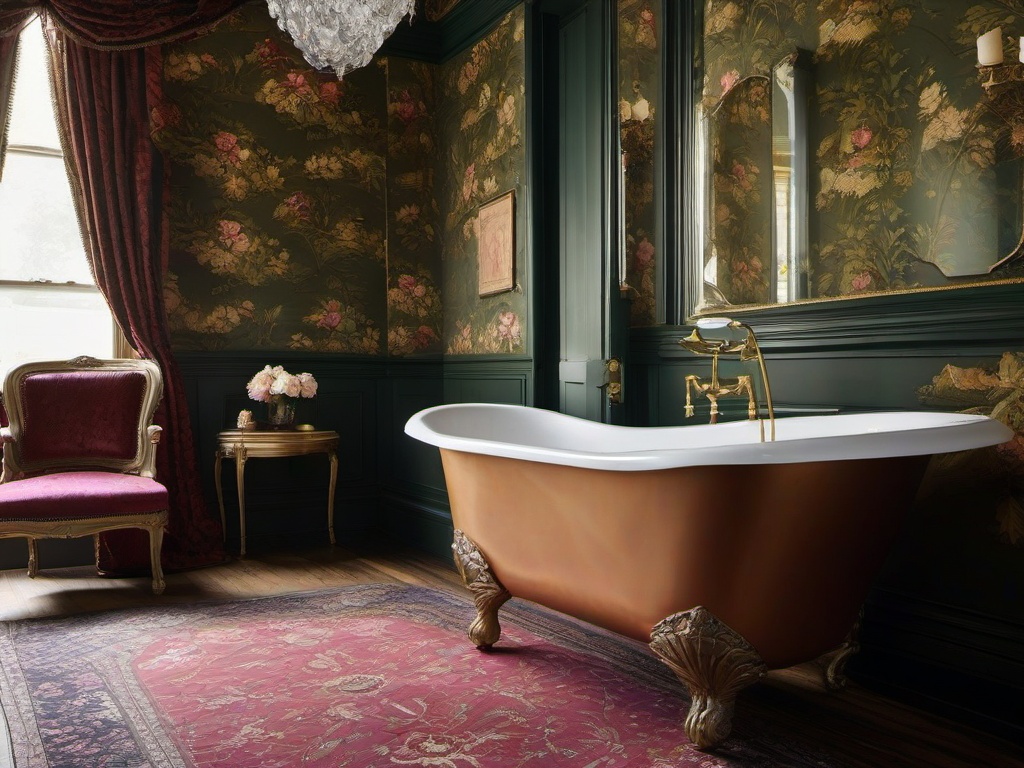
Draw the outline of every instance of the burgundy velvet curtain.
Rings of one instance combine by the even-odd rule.
[[[141,354],[158,362],[164,374],[164,399],[157,420],[164,428],[162,443],[157,454],[157,478],[168,487],[171,507],[163,560],[168,568],[180,568],[220,561],[224,557],[219,519],[207,511],[200,485],[192,431],[182,380],[171,347],[163,303],[162,274],[167,252],[163,211],[163,185],[159,159],[150,142],[147,59],[159,78],[160,51],[150,48],[116,51],[96,50],[67,39],[58,39],[58,103],[82,203],[80,213],[96,280],[129,342]],[[105,571],[133,571],[146,565],[145,537],[134,531],[104,535],[101,540],[100,568]]]
[[[248,0],[0,0],[0,36],[5,36],[26,17],[38,13],[45,15],[49,23],[61,29],[63,34],[89,47],[112,50],[146,46],[179,38],[196,32],[213,23]]]
[[[17,33],[33,12],[43,13],[51,49],[57,106],[84,235],[96,280],[123,332],[138,352],[160,364],[164,380],[164,398],[156,420],[165,428],[157,456],[157,478],[168,487],[170,498],[169,525],[163,548],[165,566],[171,569],[193,567],[217,562],[224,558],[219,517],[206,508],[201,490],[193,434],[181,375],[172,352],[163,301],[162,280],[169,249],[165,216],[166,181],[161,158],[149,138],[149,108],[159,94],[162,60],[157,43],[196,32],[242,4],[242,0],[56,0],[29,2],[16,0],[0,7],[0,105],[9,103],[10,82],[3,77],[4,52],[14,47]],[[146,535],[126,530],[103,535],[99,564],[103,571],[122,573],[149,570]]]

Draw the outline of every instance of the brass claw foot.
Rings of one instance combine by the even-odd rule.
[[[489,649],[499,639],[501,630],[497,615],[500,607],[512,596],[496,578],[482,553],[473,541],[460,530],[456,528],[452,548],[456,566],[465,584],[472,594],[477,611],[477,616],[470,624],[468,634],[472,642],[481,650]]]
[[[848,660],[861,649],[857,638],[858,638],[863,612],[861,613],[843,644],[832,655],[828,661],[823,672],[825,686],[830,690],[837,691],[846,687],[848,680],[845,674],[845,667]]]
[[[710,749],[721,743],[731,732],[735,698],[740,690],[762,679],[767,672],[767,667],[752,646],[741,636],[701,606],[675,614],[659,622],[652,630],[650,647],[673,671],[689,690],[692,701],[684,726],[688,738],[700,750]]]
[[[831,691],[839,691],[846,687],[848,679],[845,673],[845,666],[850,657],[859,651],[860,645],[851,639],[844,642],[827,663],[823,673],[825,686]]]

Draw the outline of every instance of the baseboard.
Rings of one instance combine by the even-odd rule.
[[[920,708],[964,723],[1001,737],[1024,744],[1024,664],[1020,657],[1020,648],[1024,646],[1024,625],[1008,623],[1005,618],[990,617],[950,605],[920,600],[908,595],[876,590],[865,606],[865,615],[861,633],[861,652],[849,662],[850,677],[865,686]]]
[[[453,534],[453,526],[449,509],[425,504],[421,500],[388,491],[382,494],[380,511],[384,522],[386,535],[391,539],[402,544],[429,554],[446,559],[451,558],[451,545]]]

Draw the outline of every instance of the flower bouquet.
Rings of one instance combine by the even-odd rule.
[[[290,374],[281,366],[272,366],[267,365],[248,382],[247,389],[250,399],[268,403],[268,424],[273,428],[289,427],[294,423],[296,403],[299,397],[310,398],[314,397],[319,386],[311,373]]]

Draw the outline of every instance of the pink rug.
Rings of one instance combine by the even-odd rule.
[[[5,623],[0,641],[0,699],[11,730],[17,768],[48,766],[103,768],[199,766],[203,768],[389,766],[423,766],[427,768],[512,768],[524,766],[597,768],[675,766],[835,766],[841,763],[805,749],[738,711],[735,734],[725,749],[714,755],[694,751],[680,728],[688,704],[682,686],[643,646],[515,600],[502,609],[503,638],[492,653],[477,652],[463,633],[474,612],[470,601],[419,587],[371,585],[281,597],[102,613],[62,619]]]

